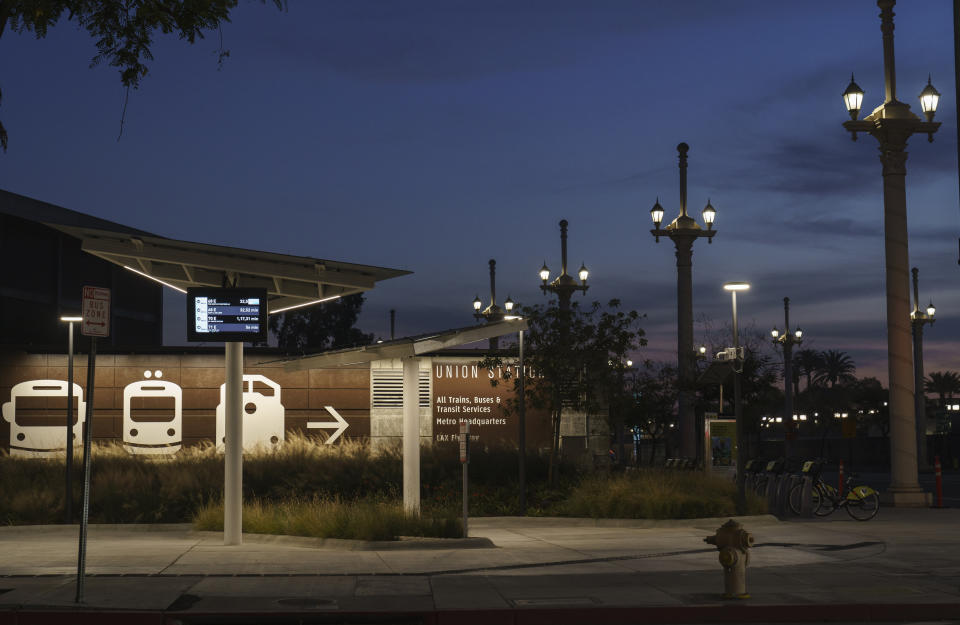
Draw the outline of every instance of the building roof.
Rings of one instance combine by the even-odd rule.
[[[40,223],[79,227],[86,227],[132,234],[155,236],[151,233],[137,229],[49,203],[0,189],[0,214],[5,214]]]
[[[200,286],[213,287],[231,286],[267,289],[270,313],[372,289],[378,281],[410,274],[409,271],[255,250],[171,239],[5,191],[0,191],[0,212],[41,223],[79,239],[83,251],[179,290]]]
[[[344,366],[369,362],[376,360],[419,356],[433,353],[448,348],[509,334],[528,329],[527,321],[523,319],[513,319],[449,330],[399,339],[363,346],[330,351],[300,357],[284,361],[284,369],[288,371]]]

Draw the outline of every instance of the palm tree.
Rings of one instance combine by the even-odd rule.
[[[823,385],[829,384],[829,388],[834,388],[839,383],[848,383],[856,380],[854,373],[856,368],[852,358],[844,352],[837,350],[829,350],[820,353],[821,362],[813,379],[814,384]]]
[[[806,389],[809,390],[812,384],[812,376],[819,370],[822,360],[821,353],[812,349],[803,349],[795,353],[793,357],[793,362],[794,370],[806,376]]]
[[[947,397],[951,399],[955,393],[960,393],[960,375],[952,371],[947,371],[943,372],[931,372],[924,382],[924,391],[930,393],[937,393],[941,407],[945,406]]]

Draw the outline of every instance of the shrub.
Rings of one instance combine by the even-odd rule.
[[[736,487],[731,481],[694,471],[670,471],[651,469],[625,474],[586,477],[567,494],[566,498],[555,506],[554,514],[599,518],[636,518],[659,519],[711,517],[735,514]],[[747,492],[747,514],[766,513],[766,501],[754,494]]]
[[[401,504],[379,501],[343,501],[339,499],[314,498],[310,500],[291,500],[272,504],[257,500],[245,502],[243,509],[243,532],[365,540],[396,540],[399,536],[463,537],[461,520],[450,516],[429,518],[406,515]],[[223,531],[223,502],[205,504],[194,517],[194,528],[201,530]]]

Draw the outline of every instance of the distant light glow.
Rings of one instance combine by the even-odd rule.
[[[59,321],[72,323],[75,322],[82,322],[83,320],[82,316],[61,316]]]
[[[730,291],[745,291],[750,289],[750,283],[746,282],[728,282],[723,285],[723,289]]]

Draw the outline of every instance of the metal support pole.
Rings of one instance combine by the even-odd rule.
[[[786,428],[784,453],[786,458],[790,458],[793,454],[793,438],[796,434],[796,425],[793,420],[794,412],[792,390],[792,355],[793,337],[790,333],[789,318],[789,298],[785,296],[784,301],[785,318],[783,343],[784,363],[784,376],[785,412],[784,416]]]
[[[96,345],[97,339],[94,335],[90,340],[90,351],[88,357],[87,384],[87,396],[83,451],[83,464],[84,468],[83,479],[82,506],[79,539],[77,583],[75,602],[79,603],[83,602],[84,590],[85,564],[87,541],[87,530],[89,515],[89,510],[91,475],[91,462],[95,373]]]
[[[526,472],[525,397],[524,331],[519,332],[519,368],[518,383],[519,399],[518,422],[519,488],[519,503],[521,516],[526,515]]]
[[[226,342],[225,383],[225,443],[224,540],[225,545],[242,545],[242,462],[243,424],[242,420],[243,360],[243,342]]]
[[[419,398],[419,364],[417,358],[413,357],[403,358],[403,427],[402,431],[403,469],[403,496],[404,508],[407,514],[419,516],[421,509],[420,486],[420,439]]]
[[[678,357],[678,407],[681,442],[681,456],[692,457],[696,455],[694,379],[693,312],[692,299],[692,253],[693,237],[674,236],[673,240],[676,248],[677,281]]]
[[[917,452],[918,468],[929,468],[926,445],[926,398],[924,390],[923,343],[923,326],[926,321],[926,317],[922,317],[918,292],[918,268],[912,268],[914,299],[914,317],[911,323],[913,336],[914,372],[914,405],[917,446]]]
[[[74,420],[79,417],[74,408],[73,378],[74,342],[74,322],[70,321],[68,325],[68,352],[67,375],[67,386],[68,390],[67,401],[66,430],[65,469],[65,523],[72,524],[72,474],[74,438],[73,433]]]
[[[745,483],[745,476],[744,472],[745,460],[744,430],[742,421],[741,392],[741,385],[740,374],[743,364],[739,356],[739,344],[737,306],[737,291],[731,291],[732,297],[733,340],[736,353],[734,372],[734,397],[736,440],[737,450],[736,473],[737,499],[736,505],[738,514],[745,514],[746,510]]]

